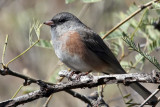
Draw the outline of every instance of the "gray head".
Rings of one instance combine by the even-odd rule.
[[[61,12],[63,13],[59,13],[57,14],[49,21],[44,22],[44,24],[51,26],[52,28],[58,26],[56,25],[60,25],[68,23],[68,24],[71,23],[75,22],[76,23],[82,24],[82,23],[77,17],[70,13],[66,12]]]

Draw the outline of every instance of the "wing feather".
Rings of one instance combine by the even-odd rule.
[[[106,63],[113,67],[114,70],[119,70],[117,71],[113,71],[116,73],[125,73],[125,72],[118,61],[114,55],[108,47],[101,38],[100,36],[92,31],[79,31],[80,34],[82,38],[82,40],[85,44],[85,46],[93,52],[102,60]]]

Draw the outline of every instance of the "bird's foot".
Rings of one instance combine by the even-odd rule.
[[[88,74],[92,71],[89,71],[85,73],[79,73],[76,78],[78,80],[80,80],[81,76],[89,75]]]
[[[81,73],[80,71],[71,71],[71,72],[68,79],[69,80],[71,81],[72,80],[72,76],[75,74],[77,74],[77,75]]]

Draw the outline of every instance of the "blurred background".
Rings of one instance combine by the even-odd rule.
[[[29,30],[34,19],[38,20],[42,23],[47,20],[51,19],[54,15],[60,12],[70,12],[80,18],[80,20],[99,34],[103,35],[104,33],[108,31],[126,16],[122,13],[127,13],[130,7],[134,4],[138,5],[146,3],[150,0],[120,0],[100,0],[97,2],[89,3],[85,3],[81,0],[76,0],[67,4],[65,0],[0,0],[0,62],[1,59],[3,48],[5,41],[6,34],[10,35],[9,36],[8,42],[5,59],[5,63],[6,63],[13,58],[18,55],[30,46],[29,41]],[[53,49],[49,47],[44,48],[36,46],[29,51],[9,65],[9,68],[14,71],[27,75],[31,77],[51,82],[55,82],[58,77],[57,72],[63,69],[68,69],[64,65],[60,63],[55,54]],[[0,76],[0,102],[11,98],[19,87],[23,84],[23,80],[15,77],[9,76]],[[84,107],[87,105],[78,99],[73,97],[65,92],[60,92],[55,94],[54,94],[49,104],[49,107],[55,106],[64,107]],[[120,93],[118,88],[115,84],[113,85],[106,85],[104,92],[104,101],[112,107],[122,107],[126,106]],[[139,96],[131,89],[129,87],[125,88],[121,87],[125,96],[128,93],[132,93],[133,102],[141,103],[144,100]],[[42,98],[34,101],[20,106],[27,107],[42,107],[46,100],[46,98]],[[44,40],[50,41],[50,28],[47,26],[42,26],[40,38]],[[25,87],[24,86],[17,96],[23,95],[23,94],[40,88],[37,85],[33,84]],[[97,91],[97,88],[87,89],[77,89],[74,90],[84,95],[90,95],[92,92]],[[150,61],[146,61],[141,71],[151,72],[155,67],[148,62]],[[124,58],[126,62],[134,61],[135,53],[134,53]],[[157,86],[153,85],[148,86],[148,84],[144,84],[152,93]],[[145,43],[146,40],[142,38],[136,38],[135,40],[136,42]],[[106,39],[106,44],[112,43],[112,40]],[[131,33],[134,29],[126,29],[129,31],[126,33]],[[135,20],[138,20],[141,14],[136,16]],[[151,54],[158,57],[158,52],[154,53]],[[115,39],[114,37],[114,41],[118,41],[121,39]],[[128,50],[126,48],[126,54],[128,54]],[[120,59],[120,55],[117,55],[118,59]],[[135,68],[131,71],[137,71]],[[108,46],[112,47],[111,44]],[[121,50],[118,51],[121,53]],[[73,1],[69,0],[67,1]]]

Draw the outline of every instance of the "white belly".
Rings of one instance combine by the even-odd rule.
[[[73,70],[78,71],[87,72],[91,70],[92,70],[90,66],[85,63],[78,55],[70,55],[70,54],[66,52],[61,50],[62,49],[56,49],[55,52],[58,58],[65,64],[70,68]]]

